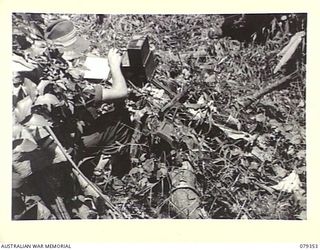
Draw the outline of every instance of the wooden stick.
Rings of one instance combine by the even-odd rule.
[[[67,220],[71,219],[71,218],[69,214],[61,197],[57,196],[55,199],[55,205],[52,205],[51,208],[55,211],[55,215],[59,218],[57,219]]]
[[[277,81],[269,86],[268,86],[265,88],[250,96],[245,97],[242,101],[239,101],[239,102],[243,107],[247,107],[265,95],[275,90],[292,78],[296,77],[297,75],[297,70],[295,71],[289,75],[284,77],[278,81]]]
[[[162,83],[155,79],[153,79],[149,82],[151,83],[155,86],[162,89],[172,98],[177,94],[171,90],[166,86],[162,84]]]
[[[180,101],[189,91],[191,87],[187,87],[179,93],[174,96],[173,99],[162,108],[159,113],[160,117],[163,117],[165,113],[173,107],[176,103],[180,102]]]
[[[70,155],[66,152],[66,150],[55,135],[53,131],[49,126],[45,126],[45,128],[52,137],[55,142],[61,150],[64,155],[71,164],[73,173],[75,174],[78,179],[80,186],[86,191],[93,194],[93,196],[100,197],[104,200],[105,204],[112,210],[118,214],[120,218],[124,218],[123,217],[121,213],[118,209],[118,208],[113,205],[110,200],[106,195],[102,193],[100,189],[93,184],[81,171],[72,159]]]

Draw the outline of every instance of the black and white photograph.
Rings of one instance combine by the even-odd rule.
[[[12,14],[12,165],[11,220],[97,220],[120,219],[160,219],[307,220],[306,107],[307,12],[261,13],[171,14],[89,14],[15,12]]]

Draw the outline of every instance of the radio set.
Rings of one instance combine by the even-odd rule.
[[[136,86],[140,87],[146,82],[151,80],[154,74],[156,67],[158,63],[153,53],[150,49],[148,37],[138,37],[140,38],[132,39],[128,44],[127,49],[123,54],[121,69],[123,74],[126,79],[132,82]]]
[[[133,84],[138,87],[142,87],[145,83],[151,80],[154,74],[158,62],[155,57],[153,53],[150,49],[148,38],[147,36],[133,39],[129,42],[127,48],[123,52],[122,56],[121,69],[125,79]],[[87,57],[84,65],[86,70],[84,72],[84,78],[94,82],[105,79],[108,79],[110,70],[107,58],[93,57]]]

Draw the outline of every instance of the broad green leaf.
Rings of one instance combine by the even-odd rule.
[[[57,97],[52,94],[50,94],[48,93],[38,97],[35,102],[35,105],[46,105],[48,106],[48,110],[51,111],[51,107],[52,105],[55,106],[60,104],[60,102],[57,98]]]
[[[301,189],[301,182],[299,178],[299,177],[295,171],[294,169],[291,173],[291,174],[286,177],[276,185],[272,186],[271,187],[277,190],[290,193],[295,192],[299,192]]]
[[[187,146],[189,150],[193,150],[197,148],[199,144],[195,136],[188,135],[184,135],[181,139]]]
[[[207,103],[206,99],[208,98],[205,98],[205,94],[204,94],[200,96],[197,102],[198,105],[202,105],[201,106],[206,104]]]
[[[34,132],[34,136],[36,140],[39,140],[49,136],[49,134],[47,130],[43,127],[36,127],[35,131]]]
[[[31,175],[32,174],[31,163],[29,160],[23,161],[20,160],[19,157],[15,157],[19,159],[17,159],[13,160],[13,171],[18,174],[19,174],[21,178],[25,178]]]
[[[37,66],[33,64],[28,62],[22,57],[15,54],[13,54],[12,59],[12,70],[15,72],[25,72],[34,70]]]
[[[50,123],[42,116],[38,114],[32,114],[32,115],[31,119],[24,125],[31,126],[42,127],[49,126],[52,124]]]
[[[30,32],[31,34],[29,35],[33,35],[32,39],[37,40],[34,43],[39,46],[38,44],[40,43],[44,45],[45,47],[46,43],[44,40],[44,31],[36,22],[32,22],[29,27],[31,32]],[[38,20],[40,19],[36,18],[37,21],[40,21]],[[41,39],[40,41],[36,39]]]
[[[39,95],[43,95],[45,93],[45,89],[49,84],[53,84],[49,81],[47,80],[43,80],[38,84],[37,88],[39,92]]]
[[[53,161],[54,164],[57,164],[58,163],[67,161],[67,159],[59,147],[57,146],[55,149],[55,153]]]
[[[14,148],[14,151],[17,152],[30,152],[35,150],[38,146],[33,142],[27,139],[22,139],[21,143]]]
[[[37,202],[37,220],[46,220],[51,218],[52,216],[52,215],[49,209],[41,203],[39,202]]]
[[[84,125],[85,125],[83,121],[77,121],[77,128],[80,133],[83,134],[83,129]]]
[[[221,125],[213,124],[219,127],[228,137],[234,139],[234,140],[243,139],[248,141],[251,142],[254,140],[254,136],[253,136],[248,133],[231,129],[223,126]]]
[[[20,139],[21,137],[22,130],[25,128],[20,124],[14,124],[13,127],[12,131],[13,133],[12,132],[13,139]]]
[[[82,204],[78,209],[74,208],[72,211],[75,215],[82,219],[88,219],[89,214],[90,216],[90,211],[91,211],[89,207],[84,204]]]
[[[18,101],[26,97],[27,95],[27,91],[24,86],[20,85],[18,87],[14,87],[13,90],[13,96],[16,96],[18,99]]]
[[[146,159],[146,153],[144,153],[140,156],[139,160],[141,161],[145,161]]]
[[[66,84],[65,85],[69,90],[73,91],[77,90],[76,89],[77,84],[72,81],[68,81],[64,83]]]
[[[14,124],[13,127],[13,139],[27,139],[32,142],[36,144],[34,137],[30,131],[20,124]]]
[[[304,31],[299,31],[301,32],[297,32],[290,40],[288,45],[283,48],[279,54],[279,56],[283,56],[282,57],[279,62],[276,66],[273,72],[273,73],[277,73],[283,65],[285,65],[289,60],[292,56],[296,50],[298,46],[302,40],[302,37],[306,36]]]
[[[61,81],[57,81],[56,84],[60,87],[65,90],[67,90],[66,85],[65,87],[65,82]]]
[[[151,173],[154,169],[154,160],[152,157],[151,159],[147,159],[143,164],[143,168],[148,172]]]
[[[227,120],[227,123],[231,124],[236,125],[238,130],[241,130],[242,125],[241,124],[241,123],[238,119],[234,117],[230,114]]]
[[[262,162],[267,161],[272,161],[273,153],[271,150],[271,149],[267,151],[268,150],[262,150],[258,147],[257,146],[253,147],[253,148],[251,152],[252,154],[253,155],[262,161]]]
[[[13,172],[12,175],[12,188],[15,189],[19,188],[20,187],[24,184],[24,178],[22,178],[20,174]]]
[[[23,86],[24,86],[27,93],[31,98],[33,102],[37,94],[37,86],[34,82],[27,78],[25,78]]]
[[[74,114],[74,103],[70,101],[67,102],[70,112],[71,111],[72,114]]]
[[[17,106],[14,111],[15,114],[18,122],[22,122],[25,118],[31,114],[32,100],[30,96],[28,96],[26,97],[17,103]]]
[[[304,210],[296,217],[301,220],[306,220],[307,218],[307,214],[306,210]]]
[[[277,164],[276,164],[272,166],[273,171],[276,173],[277,177],[283,178],[287,175],[287,171],[279,165]]]

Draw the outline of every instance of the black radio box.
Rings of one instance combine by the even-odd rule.
[[[126,50],[123,55],[121,68],[124,76],[127,80],[131,81],[134,85],[138,87],[142,87],[144,83],[151,80],[154,74],[156,67],[158,63],[152,51],[150,51],[148,37],[139,37],[130,41],[128,45]]]

